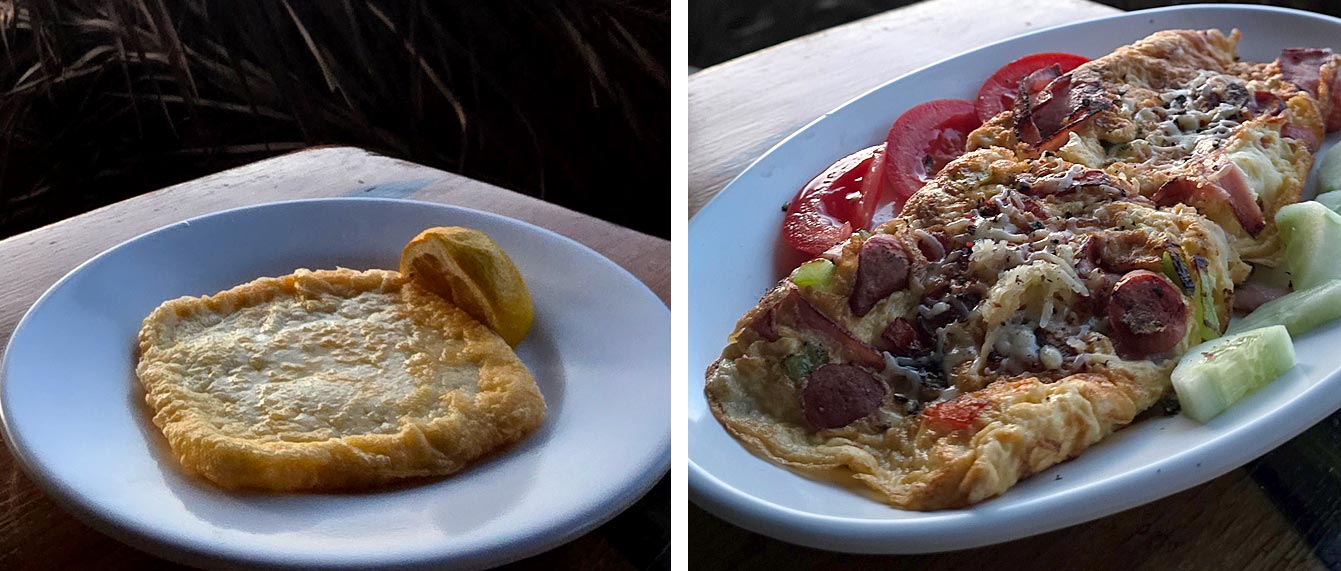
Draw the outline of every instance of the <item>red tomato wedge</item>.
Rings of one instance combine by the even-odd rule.
[[[1004,65],[991,75],[979,90],[976,102],[976,110],[979,120],[984,123],[1001,112],[1012,108],[1018,92],[1021,79],[1038,70],[1054,65],[1058,65],[1061,73],[1065,73],[1090,60],[1078,55],[1056,52],[1027,55]]]
[[[908,198],[953,159],[963,154],[968,133],[981,125],[972,102],[958,99],[942,99],[927,102],[909,109],[894,122],[888,134],[885,146],[887,156],[883,163],[881,201],[888,204],[881,206],[882,217],[887,205],[890,216],[897,215]]]
[[[989,406],[992,402],[971,396],[963,396],[951,400],[934,403],[923,410],[922,414],[928,422],[938,424],[954,430],[970,428],[981,412]]]
[[[876,145],[854,153],[837,161],[807,183],[792,200],[783,221],[782,231],[784,240],[795,249],[813,256],[818,256],[836,243],[849,237],[855,230],[868,227],[877,202],[880,197],[879,173],[883,163],[884,145]]]

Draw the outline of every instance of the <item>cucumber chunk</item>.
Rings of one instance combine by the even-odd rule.
[[[1262,305],[1242,319],[1232,322],[1227,334],[1232,334],[1274,325],[1284,325],[1292,336],[1300,335],[1324,323],[1341,317],[1341,280],[1331,280],[1319,286],[1285,295]]]
[[[1172,383],[1184,413],[1197,421],[1205,423],[1229,408],[1247,395],[1266,385],[1294,366],[1296,354],[1287,329],[1281,324],[1217,338],[1193,347],[1185,354],[1172,373]]]
[[[1335,212],[1341,213],[1341,192],[1331,192],[1324,194],[1320,194],[1315,200]],[[1341,148],[1340,144],[1337,148]]]
[[[1282,207],[1275,218],[1286,247],[1286,254],[1295,289],[1300,290],[1308,289],[1333,279],[1341,279],[1341,264],[1336,262],[1341,259],[1341,215],[1314,201],[1308,201]]]
[[[1321,158],[1318,173],[1318,194],[1321,194],[1341,189],[1341,145],[1333,145]]]

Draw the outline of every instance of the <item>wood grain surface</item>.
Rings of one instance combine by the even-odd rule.
[[[1032,2],[953,0],[930,0],[796,40],[707,69],[690,77],[689,211],[691,216],[741,170],[782,138],[841,103],[903,73],[987,43],[1045,27],[1117,13],[1116,9],[1083,0],[1043,0]],[[1149,504],[1081,525],[999,545],[942,554],[915,556],[853,556],[790,545],[734,526],[691,504],[689,564],[692,569],[1003,569],[1325,569],[1312,544],[1323,540],[1301,536],[1298,529],[1316,530],[1320,524],[1300,519],[1298,512],[1283,512],[1261,486],[1262,472],[1279,465],[1280,452],[1203,485]],[[1335,478],[1297,494],[1341,489]]]
[[[850,555],[790,545],[735,527],[729,527],[695,505],[690,511],[690,568],[714,570],[802,568],[807,569],[877,569],[894,570],[1065,569],[1165,570],[1182,569],[1248,570],[1325,569],[1291,525],[1258,490],[1256,481],[1244,470],[1237,470],[1201,486],[1101,520],[994,546],[931,555],[909,556]]]
[[[83,261],[133,236],[186,219],[230,208],[291,199],[350,196],[401,198],[437,202],[494,212],[544,227],[587,245],[631,272],[668,304],[670,295],[670,242],[506,190],[427,167],[372,154],[357,148],[330,147],[307,150],[262,161],[130,199],[80,216],[0,241],[0,347],[4,346],[21,316],[48,287]],[[169,564],[109,538],[84,525],[41,493],[6,450],[0,451],[0,569],[158,569]],[[669,560],[669,480],[665,477],[655,489],[613,521],[564,546],[511,566],[520,569],[582,568],[622,570],[665,566]]]
[[[690,217],[748,165],[789,134],[854,97],[910,71],[982,45],[1046,27],[1118,13],[1116,9],[1085,0],[1041,0],[1022,2],[1007,0],[928,0],[798,39],[706,69],[689,77],[689,213]]]

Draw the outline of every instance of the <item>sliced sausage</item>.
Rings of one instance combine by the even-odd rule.
[[[849,307],[856,316],[865,316],[876,304],[896,291],[906,288],[908,283],[909,255],[899,240],[887,234],[877,234],[868,239],[862,246],[858,256],[858,266],[853,289],[849,298]]]
[[[802,405],[805,418],[816,429],[841,428],[869,415],[880,407],[886,394],[886,387],[870,373],[855,365],[830,363],[819,367],[810,375],[802,392]]]
[[[1109,325],[1121,351],[1133,356],[1141,356],[1168,351],[1180,342],[1187,332],[1187,305],[1177,286],[1163,275],[1146,270],[1136,270],[1126,274],[1115,284],[1109,298],[1107,310]]]

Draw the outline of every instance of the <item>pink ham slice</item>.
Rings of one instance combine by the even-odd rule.
[[[1341,85],[1338,81],[1338,57],[1328,48],[1288,48],[1283,50],[1277,61],[1280,68],[1283,79],[1310,93],[1321,102],[1327,115],[1326,130],[1330,132],[1341,129]]]
[[[1217,151],[1189,168],[1189,173],[1170,180],[1158,189],[1153,197],[1158,206],[1168,206],[1178,203],[1194,205],[1199,202],[1223,202],[1228,204],[1239,223],[1249,235],[1256,237],[1266,225],[1262,210],[1249,187],[1242,171],[1221,152]]]
[[[1234,287],[1233,308],[1243,312],[1251,312],[1263,304],[1288,294],[1288,291],[1258,283],[1247,282]]]
[[[769,309],[758,316],[747,327],[756,332],[766,339],[772,341],[779,339],[778,326],[785,325],[795,329],[809,331],[821,336],[850,360],[879,370],[884,370],[885,360],[878,350],[857,338],[852,333],[823,313],[801,295],[795,287],[788,285],[788,292]]]

